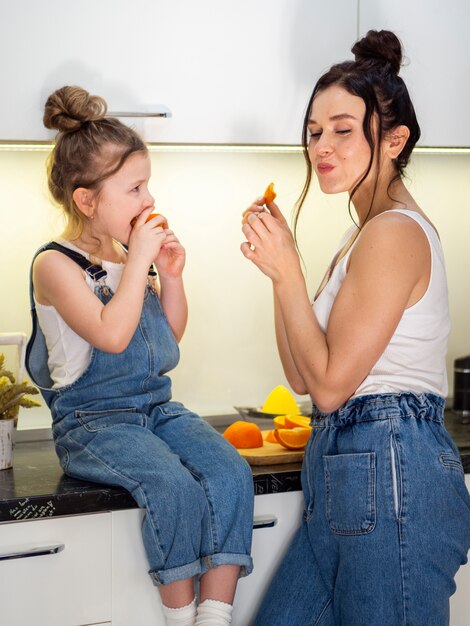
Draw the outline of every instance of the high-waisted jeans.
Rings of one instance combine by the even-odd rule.
[[[454,577],[460,565],[465,563],[470,545],[470,500],[458,451],[443,425],[443,399],[429,394],[419,395],[405,393],[366,396],[353,399],[336,412],[326,415],[314,409],[312,423],[313,431],[306,450],[302,475],[305,509],[302,522],[268,590],[255,621],[255,626],[446,626],[449,622],[449,598],[455,590]]]

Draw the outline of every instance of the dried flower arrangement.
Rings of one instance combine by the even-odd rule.
[[[4,354],[0,353],[0,420],[14,419],[18,416],[18,412],[20,407],[28,408],[42,406],[39,402],[26,396],[26,394],[35,395],[39,393],[37,388],[25,381],[17,383],[13,374],[4,368],[5,359]]]

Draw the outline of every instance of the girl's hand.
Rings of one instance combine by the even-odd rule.
[[[247,241],[241,244],[241,250],[245,257],[253,262],[264,273],[275,282],[279,281],[293,272],[301,272],[300,264],[293,237],[285,219],[275,203],[269,203],[269,212],[256,210],[256,207],[261,207],[258,200],[244,213],[244,223],[242,227],[242,231],[246,237]]]
[[[165,239],[160,249],[158,254],[154,259],[155,264],[158,272],[161,277],[167,277],[176,278],[181,276],[185,263],[185,250],[171,229],[165,229]]]
[[[147,267],[151,264],[158,255],[166,238],[166,232],[161,226],[166,221],[164,217],[160,215],[146,222],[146,218],[151,214],[153,207],[141,212],[132,229],[129,239],[129,255],[133,258],[143,258]]]

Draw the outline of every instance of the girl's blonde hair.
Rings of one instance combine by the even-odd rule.
[[[141,137],[132,129],[115,118],[106,117],[107,105],[104,99],[98,96],[91,95],[81,87],[73,86],[65,86],[51,93],[46,102],[43,121],[46,128],[57,130],[56,142],[48,160],[48,186],[53,197],[63,208],[66,218],[66,225],[63,235],[66,239],[74,241],[81,235],[86,218],[73,201],[73,193],[77,188],[82,187],[99,194],[104,181],[119,170],[130,155],[136,152],[147,153],[147,148]]]

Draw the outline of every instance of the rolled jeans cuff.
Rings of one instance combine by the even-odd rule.
[[[164,585],[194,577],[201,573],[201,564],[199,559],[191,563],[169,569],[161,570],[150,570],[149,573],[153,583],[156,586]]]
[[[200,575],[203,575],[212,569],[222,565],[240,565],[240,578],[249,575],[253,569],[253,564],[252,557],[246,554],[226,553],[218,553],[203,557],[201,560]]]

